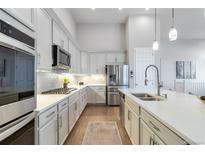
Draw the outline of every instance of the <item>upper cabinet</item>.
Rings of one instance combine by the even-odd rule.
[[[69,41],[66,35],[62,29],[60,27],[54,20],[53,23],[53,44],[59,45],[61,47],[67,51],[69,51]]]
[[[34,15],[35,9],[33,8],[9,8],[7,9],[3,9],[19,21],[32,30],[35,31],[35,24]]]
[[[81,72],[81,65],[80,67],[81,61],[81,53],[79,49],[78,51],[78,48],[71,42],[70,41],[69,50],[69,51],[71,55],[71,73],[75,73],[77,74]]]
[[[88,73],[88,53],[86,52],[81,52],[81,73],[86,74]]]
[[[108,52],[107,57],[106,63],[109,64],[122,64],[126,62],[126,54],[124,53],[109,53]]]
[[[37,9],[37,34],[37,50],[38,54],[37,63],[37,68],[39,69],[48,70],[50,71],[52,67],[51,68],[52,63],[51,46],[51,24],[52,22],[50,17],[45,10],[41,9]]]
[[[89,58],[90,63],[88,64],[90,64],[90,68],[89,73],[92,74],[104,74],[105,72],[106,55],[107,54],[101,53],[90,53],[90,58],[89,56],[90,60]]]

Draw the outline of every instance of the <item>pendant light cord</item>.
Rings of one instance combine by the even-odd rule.
[[[155,42],[156,40],[156,32],[157,34],[156,25],[156,7],[155,10]]]
[[[174,24],[175,20],[174,22],[175,15],[175,11],[173,7],[172,9],[172,28],[174,28],[175,22]]]

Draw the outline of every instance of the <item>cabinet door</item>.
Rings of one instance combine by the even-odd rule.
[[[153,145],[154,143],[154,134],[150,128],[141,120],[141,124],[140,135],[140,144],[143,145]]]
[[[57,115],[56,117],[50,120],[45,126],[40,129],[39,130],[39,144],[42,145],[56,145],[57,143]]]
[[[93,89],[90,87],[88,87],[87,90],[87,102],[90,103],[95,103],[95,93],[94,89]]]
[[[133,111],[131,111],[131,140],[133,144],[139,145],[139,132],[140,134],[139,129],[139,116]]]
[[[69,42],[68,38],[64,32],[62,30],[61,33],[61,47],[67,51],[68,53],[69,51]]]
[[[55,44],[61,46],[62,44],[62,40],[61,42],[62,39],[61,37],[62,33],[61,35],[62,32],[60,28],[54,20],[53,22],[53,44]]]
[[[111,54],[107,54],[107,58],[106,63],[109,64],[121,63],[125,63],[125,53],[109,53]]]
[[[85,74],[88,73],[88,56],[86,52],[81,52],[81,72]]]
[[[52,62],[51,49],[51,19],[49,15],[42,9],[37,9],[37,43],[38,61],[38,69],[52,70],[51,69]]]
[[[96,91],[95,95],[95,99],[96,103],[105,103],[105,91]]]
[[[90,54],[90,70],[89,70],[91,74],[96,74],[97,72],[98,62],[96,54]]]
[[[154,138],[154,145],[165,145],[165,144],[159,137],[155,135]]]
[[[27,26],[31,29],[34,30],[34,8],[6,8],[8,9],[4,9],[15,18],[19,20],[21,22]]]
[[[124,111],[126,112],[124,114],[125,118],[124,116],[125,122],[125,128],[127,132],[127,133],[130,137],[131,133],[131,121],[130,123],[131,117],[131,113],[128,105],[125,103],[125,107]]]
[[[72,103],[69,107],[69,131],[71,131],[75,123],[76,119],[76,112],[75,114],[76,108],[76,103]]]
[[[68,134],[69,129],[68,126],[69,124],[68,123],[69,119],[68,121],[69,114],[68,116],[68,107],[67,107],[59,113],[58,121],[59,133],[59,144],[63,144]]]
[[[105,70],[106,60],[106,55],[104,54],[97,54],[97,65],[98,63],[97,68],[97,74],[105,74]]]

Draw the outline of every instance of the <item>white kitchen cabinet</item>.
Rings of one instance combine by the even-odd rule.
[[[155,135],[154,138],[154,142],[155,140],[154,145],[165,145],[165,144],[159,137]]]
[[[133,144],[138,145],[139,145],[139,137],[140,137],[139,133],[140,127],[139,129],[140,125],[140,121],[139,123],[140,119],[139,116],[134,112],[131,110],[131,133],[130,131],[131,135],[130,134],[131,137],[130,138]]]
[[[56,145],[57,143],[57,115],[51,119],[48,123],[41,128],[39,130],[39,144],[42,145]]]
[[[68,52],[69,52],[69,41],[66,35],[62,29],[60,27],[54,20],[53,22],[53,44],[59,45],[60,47],[64,49]]]
[[[141,120],[140,127],[141,125],[140,134],[140,144],[143,145],[153,145],[154,143],[154,134],[152,130]]]
[[[68,116],[69,118],[68,111],[68,106],[66,106],[63,110],[59,112],[58,121],[59,133],[58,138],[59,136],[58,140],[58,144],[63,144],[68,134],[69,130],[68,125],[69,127],[68,120],[69,122]]]
[[[90,74],[105,74],[105,70],[106,58],[106,54],[102,53],[90,53],[89,59],[90,61],[90,71],[89,69]]]
[[[88,99],[88,103],[94,104],[98,104],[99,102],[99,104],[106,103],[105,94],[105,86],[89,86],[87,89],[88,95],[87,93],[88,97],[87,95]]]
[[[4,10],[7,12],[22,23],[29,28],[34,31],[35,29],[35,20],[34,22],[35,9],[33,8],[5,8]]]
[[[126,53],[120,53],[116,52],[118,53],[108,53],[107,56],[106,63],[109,64],[122,64],[126,62]]]
[[[105,103],[105,91],[96,91],[96,96],[95,94],[96,99],[95,101],[97,103],[95,104],[100,103]]]
[[[141,109],[141,127],[145,127],[146,124],[147,129],[151,130],[154,135],[154,137],[149,140],[154,140],[151,143],[155,145],[158,144],[178,145],[184,145],[188,143],[171,130],[159,121],[153,117],[153,116],[143,109]],[[147,136],[145,132],[143,132],[143,128],[141,128],[141,144],[144,144],[144,138]]]
[[[37,9],[37,47],[38,57],[37,61],[38,61],[37,67],[38,69],[49,70],[49,72],[52,68],[52,62],[51,45],[51,39],[52,41],[51,34],[51,21],[52,23],[50,16],[42,9]]]
[[[81,52],[81,73],[86,74],[88,73],[88,56],[87,52]]]
[[[125,116],[124,114],[125,118],[124,116],[125,122],[125,128],[129,136],[132,143],[138,145],[139,143],[139,135],[140,137],[139,133],[140,133],[139,131],[139,129],[140,131],[139,126],[140,128],[139,123],[140,125],[139,121],[140,119],[138,114],[137,116],[137,114],[131,106],[129,106],[129,105],[126,101],[125,106]]]
[[[71,73],[76,73],[76,74],[80,73],[81,68],[80,63],[81,65],[81,54],[77,47],[75,47],[75,45],[71,42],[70,41],[69,47],[69,51],[71,54]]]
[[[70,104],[69,107],[69,131],[71,131],[75,124],[76,120],[76,112],[77,106],[76,102],[74,102]]]
[[[127,103],[125,103],[124,110],[124,115],[125,117],[124,118],[125,122],[124,120],[125,124],[125,126],[124,124],[127,133],[129,137],[131,134],[131,123],[130,119],[131,121],[130,116],[131,112],[130,114],[130,108]]]

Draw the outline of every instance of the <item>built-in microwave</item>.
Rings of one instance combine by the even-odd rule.
[[[53,69],[68,70],[71,68],[71,54],[63,49],[61,47],[57,45],[53,45],[52,48],[52,53],[53,63],[52,65]]]

